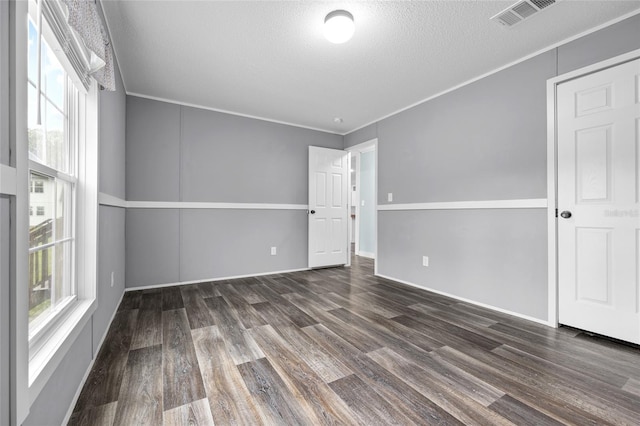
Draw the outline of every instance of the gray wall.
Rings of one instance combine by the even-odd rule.
[[[126,105],[127,118],[126,123],[126,174],[127,178],[126,187],[126,199],[138,201],[179,201],[180,197],[180,121],[181,111],[180,106],[172,104],[147,100],[135,97],[127,96]]]
[[[102,205],[99,207],[98,252],[98,281],[97,296],[100,305],[93,318],[93,347],[94,353],[107,330],[110,321],[124,292],[125,274],[125,209]],[[99,191],[123,199],[126,195],[126,156],[126,94],[117,64],[116,65],[116,92],[100,91],[99,155]],[[111,284],[111,274],[113,274],[113,288]]]
[[[558,48],[558,75],[562,74],[608,59],[640,48],[640,16],[636,15],[617,24],[606,28],[566,44]]]
[[[348,134],[344,136],[344,146],[345,148],[357,145],[361,143],[368,142],[377,137],[377,123],[373,123],[358,130]]]
[[[10,213],[10,200],[0,195],[0,424],[9,424],[9,365],[10,343],[9,324],[10,320],[9,309],[9,301],[10,293],[9,289],[10,277],[9,271],[10,257],[9,217]]]
[[[288,204],[308,204],[308,146],[319,146],[341,149],[344,144],[342,136],[131,96],[127,96],[126,192],[128,201],[170,201]],[[126,215],[126,286],[133,287],[201,280],[303,268],[307,266],[307,219],[305,210],[250,210],[128,209]],[[270,256],[271,246],[277,247],[277,256]]]
[[[617,24],[542,54],[345,136],[345,147],[378,137],[378,198],[380,204],[387,204],[387,193],[392,192],[394,203],[411,203],[546,198],[546,80],[557,75],[640,47],[640,16],[636,15]],[[379,212],[378,237],[378,270],[380,274],[543,320],[547,320],[547,227],[544,209],[508,209],[504,210],[388,211]],[[423,255],[430,257],[430,267],[421,266]]]
[[[0,99],[0,164],[9,164],[9,98],[7,94],[9,93],[9,6],[8,2],[4,1],[0,3],[0,91],[3,95]]]
[[[100,137],[99,154],[99,191],[122,199],[126,198],[125,174],[125,160],[126,96],[119,71],[116,67],[116,92],[101,91],[99,103],[100,113],[99,133]]]
[[[503,308],[536,318],[546,318],[547,296],[536,283],[546,284],[546,232],[546,211],[542,209],[486,210],[381,211],[379,215],[379,227],[378,268],[379,272],[403,281],[421,285],[439,291],[453,294],[482,303]],[[422,267],[423,255],[429,256],[429,268]]]
[[[343,141],[342,136],[315,131],[199,109],[182,107],[181,171],[181,201],[218,201],[231,202],[308,204],[308,146],[319,146],[342,149]]]
[[[27,419],[23,422],[23,426],[36,426],[61,425],[73,399],[90,364],[92,359],[92,337],[91,322],[90,320],[80,333],[75,342],[68,351],[32,406]]]
[[[192,281],[221,277],[256,274],[272,271],[288,270],[306,267],[307,257],[307,213],[302,210],[227,210],[205,209],[127,209],[127,251],[134,254],[128,256],[127,283],[134,283],[139,286]],[[278,247],[278,256],[270,256],[270,246]]]
[[[98,258],[97,309],[33,404],[24,425],[46,425],[61,424],[69,408],[93,357],[97,354],[98,346],[106,331],[124,291],[125,263],[125,209],[106,206],[100,206],[98,213]],[[116,63],[116,84],[117,88],[116,92],[99,91],[99,191],[121,198],[125,196],[125,115],[126,99],[122,80]],[[111,288],[111,272],[114,272],[114,286]]]
[[[9,267],[10,263],[10,199],[0,195],[0,424],[9,424],[9,378],[10,330],[9,325],[10,317],[9,313],[10,281]],[[0,164],[9,165],[9,100],[6,94],[9,93],[9,3],[2,1],[0,5],[0,91],[1,95],[0,100]]]
[[[99,209],[98,246],[98,278],[97,295],[99,306],[93,316],[93,337],[92,346],[95,354],[103,336],[105,335],[113,315],[124,293],[125,273],[125,209],[100,205]],[[111,276],[113,272],[113,288],[111,284]]]
[[[555,74],[555,52],[551,51],[524,62],[384,120],[378,124],[380,182],[379,180],[380,204],[387,204],[387,193],[392,191],[394,203],[491,200],[546,197],[546,98],[545,81]]]

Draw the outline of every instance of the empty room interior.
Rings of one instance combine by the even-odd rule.
[[[352,1],[0,0],[0,425],[432,425],[638,425],[640,415],[640,0]]]

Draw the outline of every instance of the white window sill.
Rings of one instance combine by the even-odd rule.
[[[97,308],[97,304],[95,299],[78,301],[58,326],[51,334],[47,341],[40,347],[37,353],[33,355],[29,364],[29,405],[33,404],[36,399],[75,341]]]

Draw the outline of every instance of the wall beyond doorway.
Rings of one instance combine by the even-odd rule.
[[[360,189],[359,187],[360,201],[359,236],[359,250],[358,255],[375,258],[375,242],[376,238],[375,231],[375,216],[376,212],[375,185],[375,151],[368,151],[360,154]]]

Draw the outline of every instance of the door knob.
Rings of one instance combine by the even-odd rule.
[[[315,214],[315,210],[310,210],[310,214]]]
[[[573,214],[569,211],[562,211],[560,215],[561,217],[567,219],[571,217],[572,215]]]

